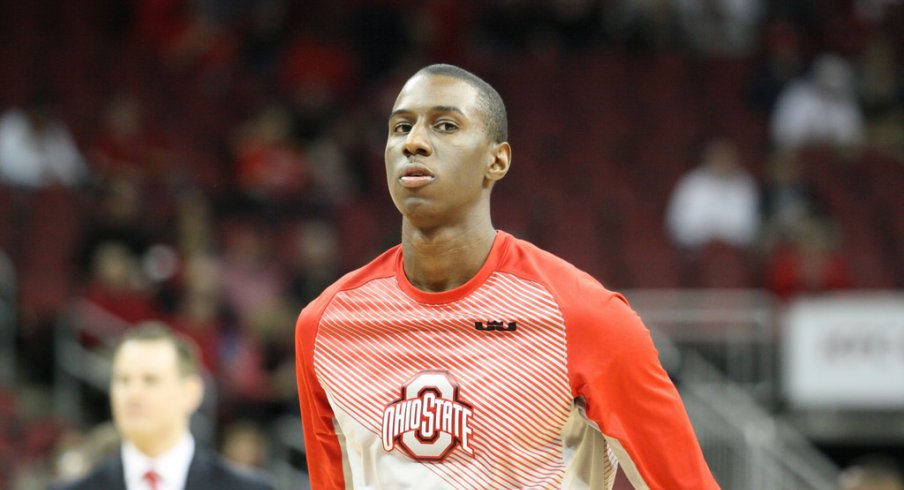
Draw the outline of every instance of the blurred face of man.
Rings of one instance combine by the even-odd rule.
[[[200,403],[203,391],[200,379],[197,375],[185,375],[180,372],[176,348],[167,340],[130,340],[121,345],[115,356],[113,364],[113,378],[111,384],[111,402],[114,421],[123,438],[131,442],[148,455],[153,457],[173,446],[188,429],[189,418]]]
[[[404,216],[424,222],[449,223],[463,218],[487,198],[493,182],[502,178],[508,170],[510,151],[507,143],[495,143],[487,134],[486,115],[480,105],[477,89],[463,81],[449,76],[421,74],[413,77],[405,84],[396,101],[389,120],[385,159],[388,185],[393,201]]]

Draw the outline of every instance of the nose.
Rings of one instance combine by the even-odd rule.
[[[403,152],[406,157],[409,157],[417,155],[424,156],[428,156],[432,153],[432,149],[429,143],[425,126],[419,123],[414,125],[406,136],[403,148]]]

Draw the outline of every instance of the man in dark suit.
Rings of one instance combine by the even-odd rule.
[[[114,422],[123,440],[120,454],[111,460],[104,462],[86,476],[76,481],[51,487],[56,490],[272,490],[271,486],[260,476],[234,469],[214,454],[197,447],[189,429],[189,421],[192,414],[199,406],[204,396],[196,345],[174,333],[164,325],[156,322],[149,322],[129,331],[120,342],[114,356],[110,395]]]

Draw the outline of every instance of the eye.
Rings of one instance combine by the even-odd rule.
[[[434,128],[442,132],[452,132],[458,129],[458,125],[450,121],[440,121],[434,125]]]
[[[412,124],[408,122],[398,122],[392,126],[392,133],[399,133],[404,134],[409,133],[412,127]]]

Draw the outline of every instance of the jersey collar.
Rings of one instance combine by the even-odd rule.
[[[400,288],[404,293],[416,301],[423,304],[443,304],[457,301],[467,296],[479,288],[496,269],[504,253],[512,239],[511,235],[498,229],[489,254],[483,265],[473,277],[463,284],[453,289],[440,292],[429,292],[421,290],[411,284],[404,272],[402,247],[399,247],[396,263],[396,278]]]

